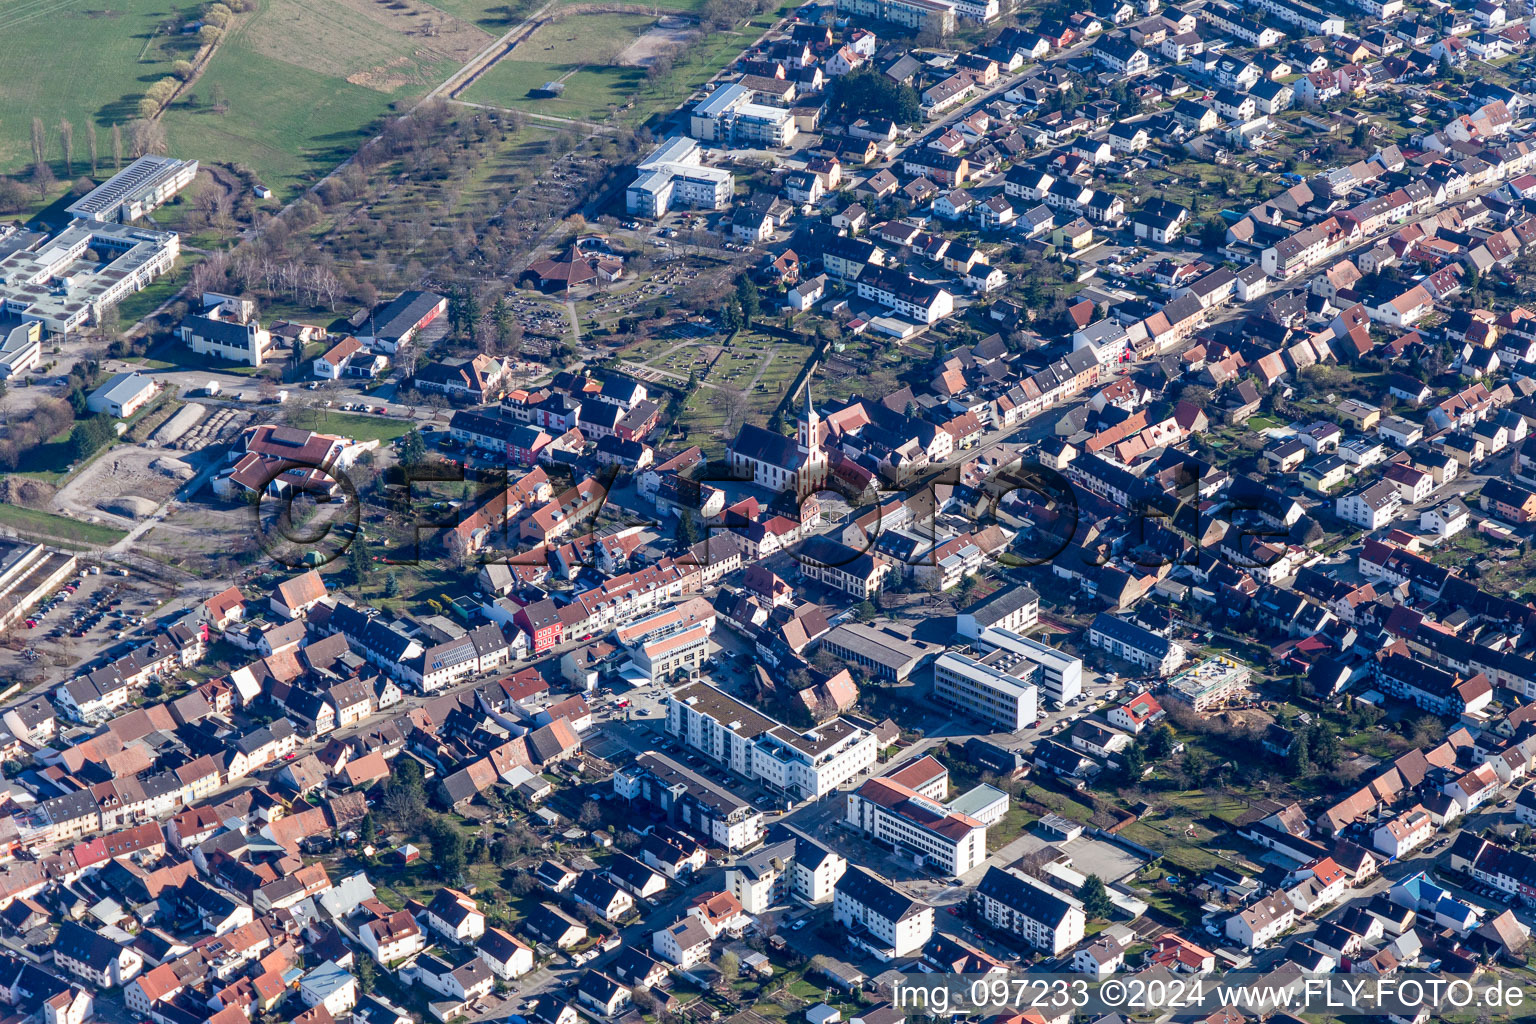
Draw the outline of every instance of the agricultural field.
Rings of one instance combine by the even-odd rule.
[[[136,103],[148,85],[169,74],[174,60],[191,58],[197,48],[196,36],[181,34],[177,7],[162,0],[120,0],[108,6],[79,0],[0,0],[0,69],[0,110],[0,173],[15,173],[31,165],[31,119],[40,118],[47,131],[50,158],[62,178],[64,169],[57,128],[62,118],[74,125],[74,174],[89,170],[86,123],[94,121],[98,129],[99,171],[111,169],[110,129],[114,123],[125,125],[136,116]]]
[[[263,182],[285,199],[340,163],[371,135],[375,122],[395,105],[419,98],[483,48],[493,39],[487,31],[417,0],[258,0],[257,10],[237,20],[209,66],[188,94],[169,108],[163,118],[171,150],[180,155],[249,165]]]

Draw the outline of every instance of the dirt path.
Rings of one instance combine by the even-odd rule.
[[[555,5],[555,0],[550,0],[481,51],[455,73],[428,93],[421,102],[425,102],[443,96],[450,99],[454,98],[489,68],[540,27],[545,12]]]
[[[595,132],[617,133],[623,130],[617,126],[529,111],[518,108],[511,108],[453,98],[450,103],[468,108],[504,113],[514,113],[529,120],[556,124],[576,126]]]

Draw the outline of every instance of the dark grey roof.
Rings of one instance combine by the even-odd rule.
[[[431,309],[444,300],[443,296],[431,292],[417,291],[406,291],[387,304],[384,308],[376,312],[373,318],[372,336],[388,340],[396,340],[410,332]]]
[[[908,896],[860,866],[851,865],[836,885],[835,889],[838,894],[859,904],[869,911],[892,922],[898,922],[928,909],[927,905]]]
[[[1058,927],[1074,907],[1068,898],[1038,882],[1015,875],[994,866],[989,868],[977,888],[978,895],[995,901],[1026,917],[1052,928]]]
[[[123,947],[95,932],[72,921],[66,921],[61,926],[53,946],[54,953],[79,962],[96,971],[106,971],[117,958]]]

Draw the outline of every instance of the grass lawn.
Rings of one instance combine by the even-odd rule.
[[[33,0],[0,0],[0,70],[0,110],[0,171],[13,172],[31,164],[31,119],[39,117],[46,129],[50,159],[61,179],[64,172],[58,126],[62,118],[74,125],[74,175],[89,171],[86,124],[94,120],[98,130],[98,172],[104,175],[112,169],[110,133],[112,124],[125,125],[136,116],[135,106],[148,85],[169,74],[172,61],[193,55],[196,38],[157,32],[160,23],[192,16],[197,5],[168,3],[158,0],[122,0],[108,5],[71,0],[40,3]]]
[[[431,6],[462,20],[476,25],[493,35],[499,35],[521,22],[541,5],[537,0],[431,0]]]
[[[301,68],[275,61],[245,47],[239,37],[226,43],[198,85],[197,95],[210,96],[216,88],[229,98],[229,114],[221,115],[206,107],[178,102],[163,117],[171,150],[187,157],[246,164],[281,198],[290,198],[350,155],[369,137],[372,122],[386,112],[388,101],[382,94]]]
[[[144,289],[124,298],[117,306],[119,321],[125,328],[145,318],[162,304],[174,296],[190,277],[191,267],[202,258],[195,256],[179,256],[169,272],[163,274]]]
[[[606,117],[610,106],[621,106],[638,95],[645,84],[644,68],[616,66],[619,55],[654,24],[652,17],[636,14],[593,14],[568,18],[545,25],[482,76],[464,95],[467,100],[510,106],[550,115],[585,119]],[[561,95],[548,97],[530,95],[551,80],[565,85]]]
[[[377,440],[387,442],[407,434],[413,426],[411,422],[378,416],[338,412],[322,408],[295,409],[288,418],[291,423],[309,429],[351,437],[359,441]]]
[[[30,536],[44,538],[67,547],[110,546],[126,536],[126,531],[98,524],[80,522],[69,518],[8,503],[0,503],[0,523]]]
[[[688,13],[696,13],[704,7],[704,0],[658,0],[653,5],[663,11],[670,10]],[[561,5],[568,5],[588,2],[588,0],[556,0]]]

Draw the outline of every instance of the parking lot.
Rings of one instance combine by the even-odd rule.
[[[10,649],[0,650],[0,664],[17,663],[30,667],[23,676],[63,678],[58,669],[79,665],[126,638],[146,621],[163,599],[157,588],[148,587],[127,576],[128,570],[96,567],[97,571],[83,569],[43,601],[13,631]]]

